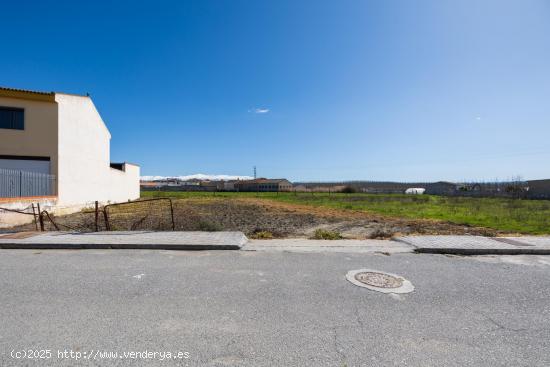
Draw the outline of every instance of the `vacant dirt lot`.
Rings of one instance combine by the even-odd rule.
[[[498,231],[492,229],[469,227],[445,222],[430,220],[415,220],[385,217],[380,215],[356,211],[333,209],[280,202],[263,198],[244,198],[211,197],[199,198],[173,199],[173,208],[175,229],[187,231],[195,230],[212,231],[229,230],[242,231],[252,237],[261,232],[271,234],[275,237],[310,237],[318,228],[337,232],[347,238],[363,239],[368,238],[387,238],[400,234],[471,234],[491,236],[497,235]],[[171,230],[170,201],[157,201],[130,203],[109,208],[109,221],[113,230]],[[71,215],[53,218],[62,230],[72,228],[83,231],[91,231],[94,227],[94,213],[77,213]],[[33,230],[34,224],[16,228],[20,230]],[[105,230],[104,217],[100,216],[100,228]],[[46,225],[53,230],[51,223]]]

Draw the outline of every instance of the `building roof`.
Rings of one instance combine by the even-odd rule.
[[[259,179],[237,181],[239,182],[237,183],[242,183],[247,184],[256,183],[261,184],[259,183],[266,184],[271,184],[280,183],[285,181],[289,181],[286,179],[275,179],[257,178]]]
[[[16,98],[25,99],[37,100],[42,101],[55,102],[55,95],[58,94],[73,95],[83,97],[87,97],[83,95],[64,93],[51,91],[47,92],[15,88],[5,87],[0,86],[0,97]]]
[[[56,92],[51,92],[35,91],[23,89],[13,88],[8,87],[4,87],[0,86],[0,90],[15,92],[30,93],[35,94],[48,95],[52,95]]]
[[[529,180],[526,182],[531,183],[545,183],[550,184],[550,179],[538,179],[536,180]]]
[[[55,92],[45,92],[35,91],[20,89],[4,87],[0,87],[0,97],[17,98],[22,99],[43,101],[50,102],[55,102]]]

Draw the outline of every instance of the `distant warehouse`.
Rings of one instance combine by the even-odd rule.
[[[235,182],[234,185],[236,191],[263,192],[267,192],[290,191],[292,188],[292,183],[285,179],[273,179],[259,178],[259,179],[240,181]]]
[[[544,179],[542,180],[533,180],[527,181],[528,188],[527,189],[527,197],[534,199],[550,199],[550,179]]]

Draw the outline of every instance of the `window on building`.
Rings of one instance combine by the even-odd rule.
[[[24,130],[24,110],[19,108],[4,107],[0,107],[0,129],[9,129]]]

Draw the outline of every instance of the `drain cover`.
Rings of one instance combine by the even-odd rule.
[[[397,288],[403,285],[403,279],[399,278],[386,274],[375,272],[362,272],[355,275],[355,279],[364,284],[376,287],[385,288]]]
[[[384,293],[408,293],[413,291],[414,287],[411,282],[400,276],[385,272],[368,269],[351,270],[346,276],[347,280],[356,285]]]

